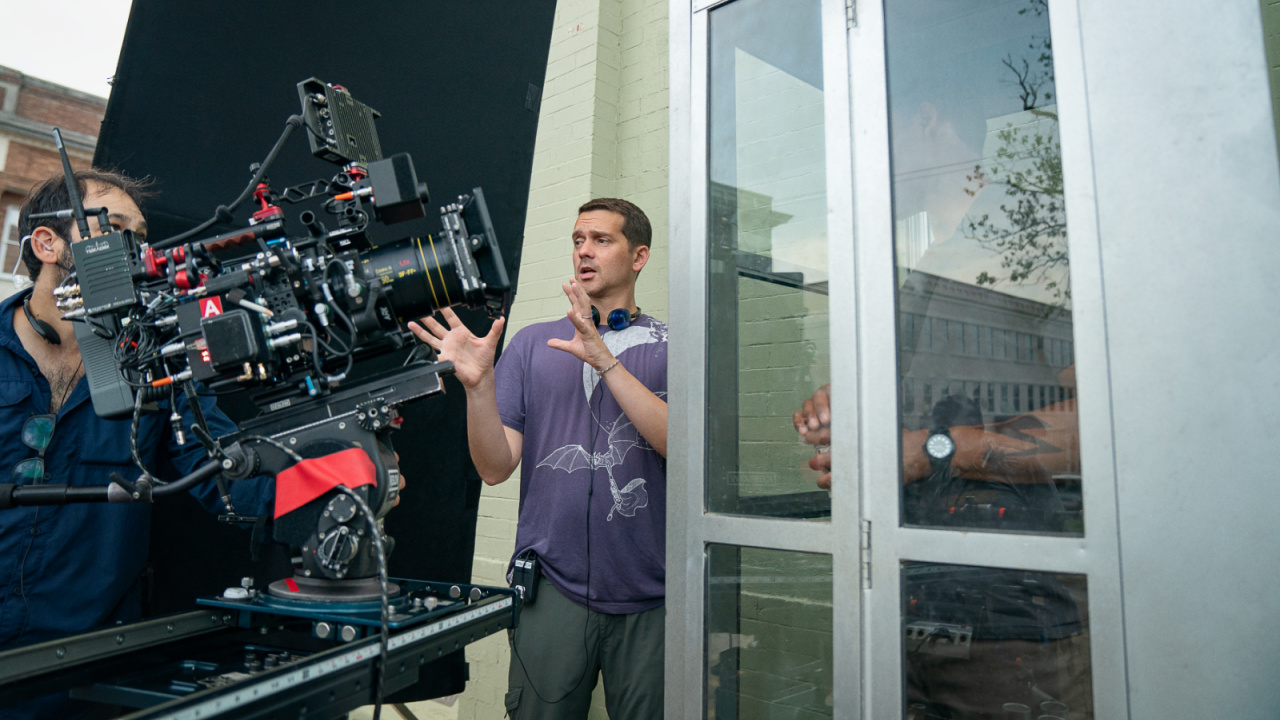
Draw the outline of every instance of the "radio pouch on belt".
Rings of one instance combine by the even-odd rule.
[[[539,559],[533,550],[529,549],[517,556],[513,564],[512,586],[520,595],[525,605],[533,605],[536,599],[538,584],[541,572]]]

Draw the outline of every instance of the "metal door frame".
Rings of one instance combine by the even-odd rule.
[[[666,711],[668,717],[702,718],[704,702],[705,549],[708,544],[724,544],[833,555],[833,700],[835,717],[859,717],[863,697],[857,683],[840,683],[839,678],[858,677],[861,669],[861,617],[858,477],[856,403],[847,403],[833,411],[835,476],[830,523],[706,514],[704,475],[707,247],[709,11],[725,2],[714,0],[672,0],[670,7],[670,253],[670,342],[674,356],[682,360],[669,371],[669,435],[685,441],[671,444],[668,459]],[[847,84],[828,80],[849,76],[845,0],[822,0],[824,96],[831,307],[851,307],[854,301],[851,119]],[[852,398],[857,388],[857,363],[833,361],[857,356],[857,337],[840,326],[837,312],[831,314],[832,391]]]
[[[863,504],[872,527],[872,588],[866,594],[864,662],[868,717],[902,717],[900,561],[906,560],[1013,567],[1087,575],[1095,717],[1127,717],[1113,438],[1099,241],[1079,22],[1075,0],[1050,0],[1049,9],[1059,107],[1064,186],[1071,239],[1073,315],[1079,396],[1084,497],[1085,537],[1073,538],[909,528],[899,526],[899,445],[896,352],[864,352],[859,362],[865,382],[861,393]],[[880,2],[858,2],[857,27],[851,29],[850,66],[859,70],[850,76],[854,109],[855,205],[860,208],[855,229],[858,334],[865,348],[896,348],[897,336],[894,300],[892,235],[894,226],[891,209],[884,12]]]

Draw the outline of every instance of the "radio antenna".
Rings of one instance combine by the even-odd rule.
[[[89,238],[91,233],[85,210],[82,204],[74,174],[61,134],[60,129],[55,127],[52,131],[56,146],[60,154],[72,211],[82,238]]]

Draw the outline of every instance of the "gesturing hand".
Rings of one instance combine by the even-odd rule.
[[[827,445],[831,444],[830,423],[830,385],[824,385],[815,391],[811,397],[803,402],[801,409],[793,413],[793,423],[803,442],[813,445]]]
[[[811,397],[803,402],[801,408],[793,414],[793,423],[803,442],[815,446],[816,454],[807,462],[810,468],[821,473],[817,483],[819,487],[829,489],[831,485],[831,470],[830,385],[824,385],[815,391]]]
[[[607,370],[614,362],[615,358],[604,342],[593,321],[591,312],[592,306],[584,289],[574,280],[561,285],[572,306],[567,314],[575,329],[575,335],[571,340],[551,339],[546,343],[549,347],[567,352],[593,367],[597,372]]]
[[[451,308],[446,307],[441,312],[444,324],[431,317],[421,318],[421,324],[411,321],[408,326],[415,336],[435,349],[439,359],[453,362],[456,376],[465,387],[474,387],[493,371],[496,349],[505,324],[505,317],[494,321],[488,334],[483,337],[476,337],[456,315]]]

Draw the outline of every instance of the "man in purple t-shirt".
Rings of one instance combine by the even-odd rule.
[[[570,304],[566,319],[529,326],[514,335],[495,368],[493,358],[506,319],[496,320],[487,336],[475,337],[448,308],[443,311],[444,324],[431,317],[409,327],[448,361],[467,390],[469,447],[477,470],[488,485],[500,484],[521,466],[520,504],[515,553],[535,552],[543,572],[534,603],[526,605],[511,640],[512,655],[506,707],[512,718],[586,718],[597,677],[603,673],[607,708],[611,719],[662,717],[663,697],[667,403],[667,326],[641,313],[635,302],[635,281],[650,255],[651,225],[642,210],[626,200],[603,198],[582,205],[572,234],[574,278],[562,286]]]

